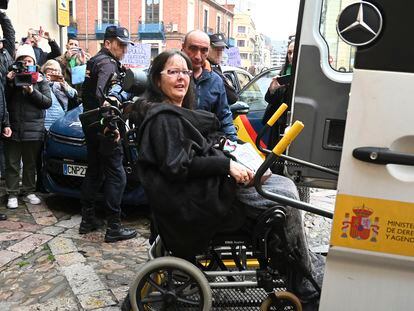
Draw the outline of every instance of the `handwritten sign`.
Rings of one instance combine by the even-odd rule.
[[[135,44],[134,46],[130,45],[128,46],[128,50],[123,59],[121,62],[124,65],[129,68],[134,68],[147,67],[150,65],[151,59],[151,45],[149,44]]]
[[[227,55],[226,58],[227,60],[226,65],[231,66],[237,67],[241,67],[241,60],[239,51],[238,47],[232,47],[228,49],[223,50],[225,51],[223,52]]]

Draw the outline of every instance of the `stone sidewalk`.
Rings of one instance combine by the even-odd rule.
[[[119,310],[137,270],[147,259],[149,227],[148,219],[133,210],[128,212],[128,221],[123,221],[124,225],[137,229],[140,234],[136,239],[109,244],[103,242],[104,230],[80,236],[78,230],[81,219],[78,200],[53,196],[45,197],[41,205],[33,205],[21,202],[17,210],[6,210],[4,202],[0,206],[0,212],[8,214],[9,220],[0,222],[0,310],[24,311],[85,310],[101,310],[112,311]],[[305,228],[310,240],[310,244],[328,243],[331,221],[323,218],[305,214]],[[335,197],[335,191],[311,191],[311,203],[332,207]]]
[[[9,220],[0,222],[0,310],[43,310],[118,310],[127,293],[128,287],[140,265],[146,261],[147,257],[149,223],[146,218],[128,214],[129,221],[123,224],[137,229],[140,233],[137,238],[112,244],[103,243],[104,230],[80,236],[78,230],[81,219],[78,200],[50,197],[40,205],[20,204],[18,210],[6,210],[3,204],[0,210],[8,215]]]

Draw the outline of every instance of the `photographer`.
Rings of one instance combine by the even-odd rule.
[[[133,229],[124,228],[121,224],[121,202],[126,183],[126,174],[123,167],[123,149],[121,144],[119,130],[115,130],[105,125],[93,126],[82,124],[86,139],[88,155],[88,167],[82,187],[81,203],[82,207],[82,220],[79,231],[82,235],[95,230],[101,225],[95,215],[95,201],[98,192],[102,187],[108,224],[105,237],[105,242],[114,242],[135,237],[138,233]],[[128,30],[122,27],[110,26],[106,28],[104,39],[104,47],[93,57],[87,63],[86,76],[82,91],[83,106],[86,111],[113,104],[118,105],[116,100],[110,103],[105,100],[103,92],[114,72],[119,75],[122,70],[120,62],[127,50],[127,47],[130,43]]]
[[[23,163],[22,186],[21,193],[25,195],[23,200],[32,204],[40,204],[40,200],[34,193],[35,189],[36,167],[36,160],[43,142],[44,136],[44,109],[48,109],[52,104],[50,89],[46,80],[37,72],[35,64],[35,55],[32,47],[26,43],[16,50],[16,62],[12,66],[12,70],[7,75],[7,80],[6,97],[10,123],[12,131],[11,137],[5,141],[6,181],[6,191],[9,196],[7,207],[13,209],[18,208],[19,178],[21,163]]]
[[[28,37],[24,38],[23,42],[30,43],[33,48],[35,56],[35,60],[38,65],[41,66],[49,59],[53,59],[60,56],[61,54],[60,48],[54,39],[52,39],[49,33],[42,30],[36,30],[31,27],[28,31]],[[39,42],[43,38],[47,40],[51,50],[49,53],[44,51],[38,46]]]
[[[69,101],[77,98],[77,91],[68,84],[65,79],[61,72],[61,68],[58,62],[54,60],[49,60],[41,67],[41,71],[44,75],[49,84],[51,91],[52,104],[50,108],[46,110],[45,123],[45,129],[49,130],[50,126],[58,119],[64,116],[65,112],[69,111]]]
[[[2,39],[0,36],[0,116],[1,128],[2,136],[6,138],[11,136],[11,131],[9,123],[8,114],[6,103],[5,93],[6,75],[7,75],[9,66],[13,63],[13,58],[12,56],[14,53],[15,32],[13,27],[11,21],[4,12],[0,11],[0,23],[4,37]],[[0,167],[1,177],[4,178],[5,176],[5,172],[4,145],[2,140],[0,140]],[[6,214],[0,214],[0,220],[4,220],[7,219]]]
[[[85,65],[90,58],[90,55],[83,50],[83,49],[79,47],[79,41],[75,38],[69,38],[66,47],[66,52],[61,56],[55,59],[60,63],[61,69],[66,81],[77,91],[79,96],[81,96],[82,82],[72,81],[72,71],[74,71],[74,68],[80,66]]]

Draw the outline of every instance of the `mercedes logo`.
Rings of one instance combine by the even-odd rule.
[[[337,32],[341,39],[347,43],[354,46],[361,46],[369,44],[377,38],[381,32],[383,23],[382,15],[378,9],[371,3],[364,1],[354,3],[346,7],[340,14],[337,21]]]

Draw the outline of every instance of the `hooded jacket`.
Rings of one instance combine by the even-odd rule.
[[[8,107],[10,126],[12,130],[12,135],[10,139],[18,142],[25,141],[43,141],[44,135],[44,131],[45,109],[48,109],[52,105],[51,92],[48,83],[42,76],[39,76],[37,83],[33,84],[33,92],[30,94],[26,93],[21,86],[16,86],[13,81],[8,81],[6,89],[7,109]]]
[[[145,116],[138,133],[138,143],[140,147],[138,157],[138,167],[140,179],[150,203],[157,227],[166,246],[176,256],[187,258],[206,249],[210,240],[230,215],[238,215],[230,220],[235,224],[242,224],[244,219],[244,213],[236,211],[234,203],[236,186],[235,180],[229,176],[230,159],[225,156],[222,151],[213,148],[214,140],[206,137],[213,137],[219,126],[217,118],[211,113],[204,111],[194,111],[166,104],[152,104]]]

